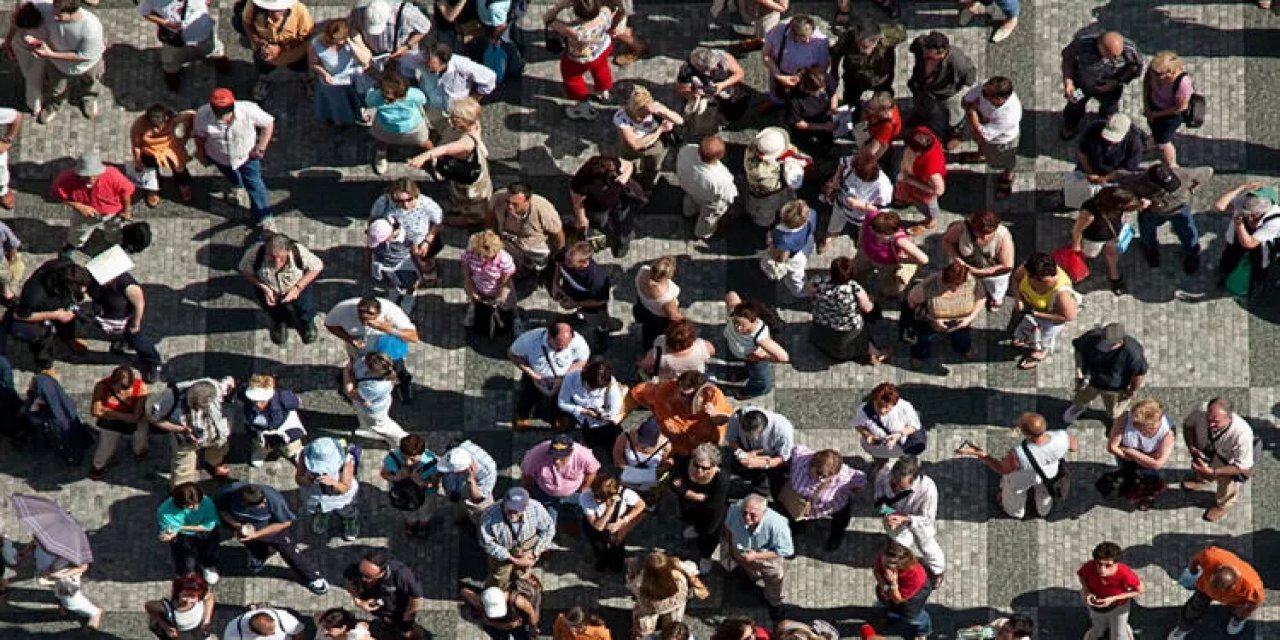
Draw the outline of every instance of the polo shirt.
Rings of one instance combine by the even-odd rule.
[[[359,561],[351,563],[343,572],[344,579],[356,590],[361,600],[378,599],[383,601],[383,607],[373,612],[376,617],[387,618],[400,615],[407,610],[414,600],[424,597],[420,583],[410,568],[401,561],[392,559],[387,561],[384,576],[375,583],[371,585],[362,580],[359,570]]]
[[[557,465],[548,452],[552,441],[546,441],[535,446],[527,451],[521,462],[521,475],[531,478],[540,489],[553,497],[565,497],[583,490],[582,481],[588,475],[598,472],[601,465],[590,449],[580,444],[575,443],[564,465]]]
[[[351,298],[338,303],[326,315],[325,326],[341,328],[355,339],[364,339],[368,344],[372,342],[383,333],[365,325],[361,322],[357,308],[360,298]],[[397,331],[406,331],[416,328],[408,316],[397,304],[384,298],[378,298],[380,305],[380,318],[388,323]]]
[[[1147,374],[1148,366],[1142,345],[1135,339],[1126,335],[1122,347],[1109,351],[1101,351],[1095,347],[1104,339],[1102,329],[1093,329],[1076,338],[1072,343],[1082,363],[1082,369],[1090,378],[1089,384],[1095,388],[1108,391],[1119,391],[1127,388],[1134,377]]]
[[[1096,175],[1105,175],[1121,169],[1132,171],[1139,171],[1143,152],[1143,145],[1140,133],[1131,126],[1130,130],[1119,143],[1109,143],[1102,138],[1102,132],[1105,127],[1106,122],[1098,122],[1088,128],[1081,138],[1078,148],[1088,159]],[[1083,171],[1083,166],[1077,164],[1076,170]]]
[[[543,378],[557,378],[565,376],[571,367],[578,363],[585,363],[590,357],[590,350],[584,338],[576,332],[565,350],[556,351],[548,344],[547,337],[548,331],[545,327],[530,330],[519,336],[510,347],[511,355],[525,360],[533,371]]]
[[[193,136],[204,140],[204,147],[207,157],[217,164],[237,169],[248,161],[251,152],[257,144],[258,130],[270,126],[274,123],[274,118],[253,101],[237,100],[233,105],[232,120],[228,123],[224,122],[214,114],[208,103],[200,107],[197,111],[192,129]]]
[[[106,166],[103,174],[99,176],[92,188],[88,187],[83,177],[79,176],[74,169],[64,170],[57,175],[52,186],[52,197],[63,202],[73,202],[89,206],[103,216],[111,216],[119,213],[125,209],[126,202],[132,198],[136,187],[120,170],[112,166]]]
[[[1196,584],[1196,590],[1216,601],[1231,607],[1261,604],[1265,598],[1265,593],[1263,583],[1257,571],[1248,563],[1230,551],[1209,545],[1192,559],[1192,564],[1201,568],[1201,575]],[[1229,588],[1220,590],[1214,587],[1211,580],[1213,573],[1219,568],[1225,566],[1235,570],[1239,577],[1236,583]]]
[[[733,415],[729,421],[725,441],[731,448],[749,451],[762,451],[772,456],[777,456],[789,461],[795,446],[793,425],[789,419],[778,413],[761,409],[745,407]],[[759,411],[765,414],[768,420],[767,424],[760,434],[754,437],[746,435],[741,428],[741,416],[750,411]]]
[[[725,521],[725,526],[729,533],[732,541],[738,551],[771,551],[784,558],[793,556],[795,552],[790,529],[787,519],[776,511],[766,507],[763,518],[754,528],[747,528],[743,518],[744,502],[740,501],[729,508]]]
[[[276,489],[267,485],[256,485],[264,495],[265,505],[245,505],[236,492],[248,483],[236,482],[221,492],[215,500],[217,508],[230,514],[233,519],[242,523],[250,524],[259,529],[271,524],[293,522],[297,516],[290,509],[283,495]]]

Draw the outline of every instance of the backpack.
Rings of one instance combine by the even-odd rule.
[[[278,236],[289,237],[282,233],[273,233],[264,237],[255,257],[253,268],[255,274],[260,271],[265,262],[265,254],[267,242],[272,238]],[[298,268],[302,270],[303,261],[299,247],[296,241],[291,241],[291,258]]]
[[[388,491],[389,502],[394,509],[405,511],[415,511],[425,503],[427,495],[427,489],[420,485],[411,478],[406,478],[392,483]],[[438,459],[431,452],[427,451],[423,455],[422,465],[427,468],[433,473]],[[405,461],[399,451],[393,451],[389,453],[403,469]]]
[[[1182,114],[1184,124],[1189,128],[1199,128],[1203,126],[1205,122],[1207,114],[1207,99],[1201,94],[1197,93],[1193,93],[1189,100],[1186,110]],[[1183,73],[1174,81],[1174,87],[1179,86],[1187,74]]]
[[[151,245],[152,241],[152,233],[148,222],[134,222],[122,227],[121,232],[121,246],[127,253],[134,254],[140,253]]]

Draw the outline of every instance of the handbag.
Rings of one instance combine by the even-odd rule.
[[[1066,499],[1070,492],[1070,473],[1064,460],[1060,460],[1058,473],[1052,480],[1048,478],[1037,459],[1033,456],[1027,441],[1023,440],[1021,447],[1036,474],[1055,499]]]
[[[794,488],[791,482],[787,482],[779,492],[778,501],[790,516],[792,520],[803,520],[807,519],[812,509],[812,500],[801,496]],[[833,478],[827,478],[820,483],[814,491],[813,495],[820,495]]]
[[[475,145],[469,158],[464,160],[449,156],[439,158],[434,162],[437,173],[449,181],[464,185],[471,185],[478,181],[482,174],[482,167],[478,157],[479,141],[469,134],[467,135],[473,139]]]
[[[1238,261],[1236,265],[1227,276],[1224,281],[1224,285],[1226,289],[1232,296],[1243,298],[1248,297],[1251,287],[1253,265],[1249,255],[1247,253]]]
[[[186,43],[181,29],[176,31],[170,30],[162,26],[157,26],[157,39],[163,44],[175,47],[185,47]],[[179,23],[185,18],[188,4],[188,0],[183,0],[178,8]]]
[[[409,478],[393,482],[388,491],[389,502],[394,509],[405,511],[414,511],[421,507],[426,501],[426,489]]]
[[[1065,272],[1073,283],[1078,283],[1088,277],[1090,272],[1087,262],[1083,253],[1074,249],[1071,245],[1066,245],[1052,252],[1051,257],[1056,264]]]

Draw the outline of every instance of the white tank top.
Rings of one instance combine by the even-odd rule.
[[[1124,432],[1121,439],[1121,447],[1136,449],[1146,454],[1151,455],[1157,451],[1162,440],[1171,430],[1171,423],[1167,416],[1162,416],[1161,424],[1154,435],[1146,437],[1137,429],[1132,420],[1132,413],[1127,418]]]
[[[680,288],[673,280],[668,280],[665,294],[657,298],[650,298],[645,296],[641,287],[642,280],[647,279],[651,269],[648,265],[641,267],[637,273],[635,280],[638,301],[649,312],[657,316],[666,317],[666,313],[663,307],[667,302],[679,298]]]

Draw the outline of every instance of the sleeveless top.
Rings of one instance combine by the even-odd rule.
[[[196,604],[186,611],[181,611],[173,607],[172,603],[166,599],[164,602],[165,609],[170,613],[173,625],[180,631],[188,631],[196,629],[200,627],[203,621],[204,613],[204,600],[196,601]]]
[[[892,241],[887,242],[883,240],[870,228],[869,223],[876,216],[868,215],[864,223],[864,228],[860,236],[861,240],[861,250],[871,262],[877,265],[892,265],[900,263],[896,243],[898,239],[908,237],[907,233],[901,229],[895,232]]]
[[[136,378],[128,391],[127,395],[122,395],[115,392],[108,385],[107,397],[102,401],[102,405],[105,409],[122,413],[131,413],[136,407],[137,403],[141,398],[145,383],[141,378]]]
[[[1133,448],[1150,455],[1157,451],[1162,440],[1171,430],[1171,422],[1167,416],[1162,416],[1160,425],[1155,434],[1149,437],[1144,436],[1133,423],[1131,413],[1127,419],[1121,441],[1121,447]]]
[[[680,287],[672,280],[668,280],[666,293],[657,298],[647,298],[642,291],[641,286],[642,276],[647,278],[652,268],[646,265],[641,267],[636,276],[635,281],[638,302],[648,311],[652,314],[661,317],[667,317],[663,306],[668,302],[679,297]]]
[[[743,359],[755,350],[760,341],[770,338],[770,333],[768,327],[763,320],[757,319],[757,324],[750,333],[742,334],[737,331],[731,318],[728,318],[723,333],[730,353],[739,359]]]
[[[936,274],[921,283],[924,299],[924,304],[931,318],[942,320],[955,319],[967,317],[985,296],[982,286],[976,279],[966,277],[966,282],[956,291],[946,291],[942,283],[941,274]]]
[[[1063,269],[1057,268],[1057,279],[1053,287],[1045,293],[1040,293],[1031,288],[1031,277],[1024,278],[1019,287],[1019,297],[1029,309],[1042,312],[1048,312],[1053,306],[1058,292],[1071,287],[1071,281]]]
[[[998,255],[1005,242],[1012,239],[1007,228],[1001,225],[986,244],[980,245],[975,244],[972,232],[966,223],[962,223],[962,229],[958,243],[958,253],[966,263],[973,267],[981,269],[999,265]]]
[[[660,336],[654,341],[654,346],[662,349],[662,354],[658,366],[658,377],[663,380],[674,379],[681,373],[689,371],[705,372],[707,360],[711,357],[707,349],[707,343],[701,339],[697,339],[691,347],[681,354],[673,354],[666,349],[665,336]]]

